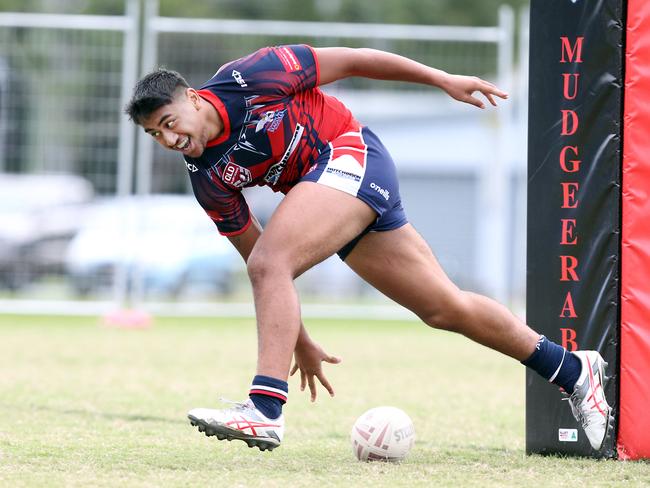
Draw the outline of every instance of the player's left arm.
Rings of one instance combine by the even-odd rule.
[[[314,48],[319,65],[319,84],[323,85],[344,78],[357,76],[375,79],[401,81],[423,84],[441,88],[455,99],[482,108],[486,107],[484,103],[472,94],[476,92],[481,92],[493,106],[497,105],[494,97],[505,99],[509,96],[489,82],[476,77],[450,74],[402,56],[378,50],[365,48],[358,49],[342,47]]]

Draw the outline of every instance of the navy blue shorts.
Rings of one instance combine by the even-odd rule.
[[[377,214],[377,219],[363,232],[340,250],[337,254],[343,261],[358,242],[366,233],[393,230],[405,225],[408,221],[402,206],[395,164],[387,150],[376,135],[369,129],[365,127],[358,132],[348,132],[331,141],[328,146],[320,155],[311,169],[300,181],[311,181],[341,190],[358,198],[370,206]]]

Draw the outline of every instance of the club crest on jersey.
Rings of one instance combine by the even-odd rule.
[[[235,187],[240,188],[244,186],[252,181],[252,176],[250,170],[247,169],[231,162],[229,162],[225,167],[222,174],[222,178],[224,182],[230,185]]]
[[[280,125],[283,119],[287,112],[287,108],[279,111],[278,110],[275,114],[271,123],[267,129],[267,132],[271,132],[272,133],[276,131]]]
[[[287,112],[287,108],[282,110],[265,112],[257,123],[255,131],[256,133],[264,129],[268,132],[274,133],[278,128],[283,119]]]

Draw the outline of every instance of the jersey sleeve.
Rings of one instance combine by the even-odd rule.
[[[194,194],[199,203],[215,224],[221,234],[227,236],[236,236],[246,231],[251,223],[251,214],[245,198],[240,191],[234,191],[211,179],[205,170],[192,171],[190,168],[190,178]]]
[[[272,96],[280,98],[289,96],[301,91],[305,91],[317,87],[319,82],[319,69],[317,57],[312,47],[307,45],[285,45],[263,48],[245,57],[225,65],[219,74],[230,77],[239,85],[240,89],[246,89],[254,93]]]

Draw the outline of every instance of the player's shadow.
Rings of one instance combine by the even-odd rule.
[[[105,412],[101,412],[83,409],[74,409],[60,408],[41,405],[20,406],[22,410],[31,410],[45,412],[51,412],[64,415],[69,415],[79,417],[97,417],[109,420],[121,420],[131,422],[156,422],[174,424],[183,422],[178,418],[171,418],[158,416],[134,414],[121,414]],[[1,404],[4,408],[16,408],[16,405]]]

